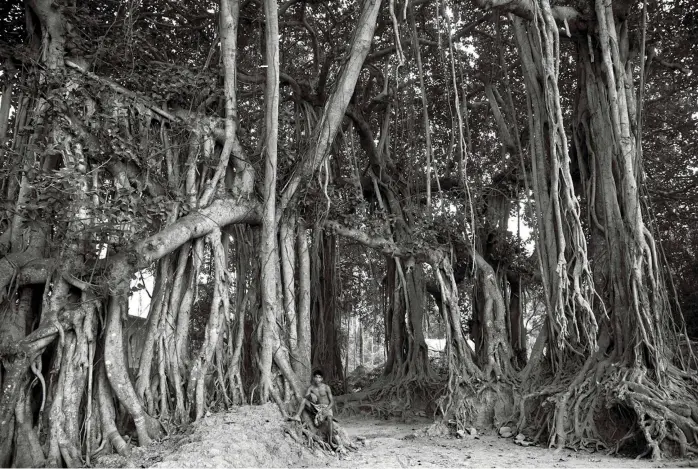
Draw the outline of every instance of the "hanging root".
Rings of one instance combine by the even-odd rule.
[[[31,363],[31,371],[35,374],[36,378],[40,383],[42,388],[42,398],[41,405],[39,411],[40,415],[44,410],[46,398],[46,385],[45,380],[42,374],[37,367],[37,363],[40,364],[39,358],[35,361]]]

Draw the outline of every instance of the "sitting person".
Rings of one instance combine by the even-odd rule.
[[[333,412],[334,400],[331,389],[327,384],[323,383],[324,377],[322,370],[317,370],[313,372],[311,384],[308,388],[296,414],[290,419],[300,421],[300,417],[304,409],[308,410],[314,418],[314,423],[318,428],[325,420],[329,425],[329,441],[332,445],[333,425]]]

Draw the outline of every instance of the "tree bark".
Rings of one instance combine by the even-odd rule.
[[[344,383],[344,377],[341,348],[338,336],[340,324],[338,302],[339,297],[337,271],[337,242],[334,236],[326,233],[317,225],[314,231],[312,263],[311,314],[310,322],[312,353],[312,369],[321,369],[327,382]]]
[[[311,369],[311,265],[306,228],[304,222],[299,221],[297,238],[298,268],[299,275],[298,282],[298,334],[297,361],[293,363],[297,366],[296,372],[301,382],[305,383],[310,381]]]
[[[262,231],[260,243],[262,311],[262,337],[260,361],[260,392],[262,402],[269,400],[272,384],[273,343],[277,327],[276,319],[281,308],[277,294],[279,256],[276,238],[278,229],[276,218],[276,195],[279,93],[279,53],[278,12],[276,0],[264,0],[264,11],[266,20],[265,37],[266,84],[265,91],[265,146],[262,223]]]
[[[282,223],[280,230],[281,263],[282,269],[282,285],[284,305],[284,310],[286,318],[286,330],[289,349],[292,359],[292,363],[298,363],[298,323],[296,303],[296,290],[295,286],[296,274],[296,262],[297,258],[296,247],[296,225],[295,216],[292,215],[289,219]]]
[[[124,355],[122,325],[122,299],[117,296],[111,296],[108,302],[107,309],[107,322],[105,332],[104,362],[107,376],[115,395],[133,418],[137,430],[139,446],[144,446],[151,442],[151,438],[159,436],[160,432],[159,423],[146,414],[141,402],[138,398],[128,375]]]

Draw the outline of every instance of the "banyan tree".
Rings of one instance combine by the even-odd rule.
[[[635,1],[595,1],[553,6],[547,1],[507,4],[525,83],[527,101],[532,184],[537,216],[537,247],[548,312],[546,327],[546,361],[550,364],[551,384],[526,395],[524,399],[549,399],[550,404],[539,418],[547,419],[551,442],[558,446],[618,445],[641,436],[654,457],[676,444],[682,454],[695,445],[696,416],[691,404],[695,399],[695,358],[690,350],[685,355],[679,346],[683,324],[671,313],[665,268],[651,228],[646,221],[652,210],[646,203],[642,145],[642,102],[645,83],[647,6]],[[562,110],[561,48],[569,46],[576,67],[572,112]],[[619,438],[599,424],[605,412],[627,416],[627,432]],[[578,168],[578,175],[572,176],[572,164]],[[489,8],[500,2],[485,2]]]
[[[375,402],[398,399],[403,408],[433,397],[443,422],[518,422],[518,428],[552,445],[616,449],[631,443],[654,456],[698,451],[697,365],[674,301],[670,275],[652,218],[643,145],[644,100],[652,61],[646,37],[654,5],[632,0],[475,0],[473,5],[439,0],[332,2],[301,1],[139,2],[72,2],[38,0],[11,3],[3,27],[0,121],[0,188],[4,203],[0,212],[0,465],[82,467],[104,452],[124,454],[216,409],[274,401],[283,413],[296,406],[312,369],[320,366],[331,380],[343,382],[340,260],[347,242],[381,260],[380,298],[366,299],[382,307],[386,357],[382,378],[354,400]],[[526,281],[543,289],[545,323],[527,357],[522,296]],[[446,378],[429,361],[424,323],[435,310],[446,336]],[[524,206],[533,231],[534,263],[505,228],[514,208]],[[133,294],[148,289],[146,317],[134,320]],[[472,36],[478,34],[488,57],[473,67]],[[600,424],[611,413],[614,425]]]

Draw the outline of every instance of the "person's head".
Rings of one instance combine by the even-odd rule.
[[[312,381],[317,385],[321,384],[323,382],[324,378],[324,374],[323,374],[322,370],[318,369],[312,373]]]

